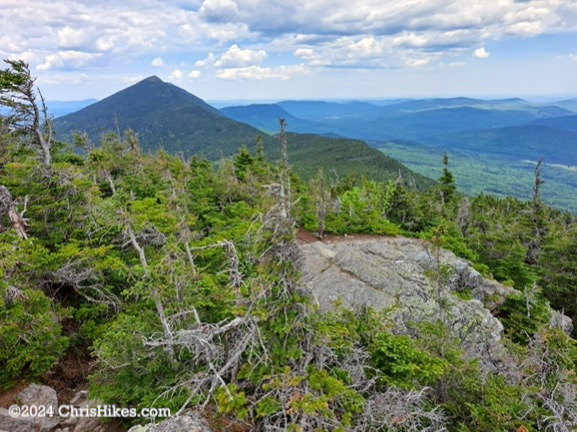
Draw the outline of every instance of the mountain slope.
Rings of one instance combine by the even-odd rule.
[[[131,129],[138,133],[141,144],[144,149],[151,150],[163,148],[172,153],[181,152],[186,156],[194,154],[202,154],[213,160],[232,154],[242,145],[252,146],[260,132],[251,126],[231,120],[197,97],[169,83],[165,83],[158,78],[153,76],[79,111],[56,119],[54,124],[58,139],[69,140],[72,133],[86,131],[94,142],[98,141],[100,135],[104,132]]]
[[[342,103],[319,101],[282,101],[277,104],[293,116],[310,121],[321,122],[327,120],[334,120],[342,118],[353,118],[376,115],[382,110],[382,108],[367,102],[352,102]]]
[[[533,125],[545,126],[546,127],[568,131],[577,132],[577,115],[570,115],[572,116],[554,117],[555,118],[542,119],[532,122]]]
[[[305,178],[309,178],[316,174],[320,167],[327,173],[335,171],[340,178],[350,175],[378,181],[394,180],[401,177],[406,184],[416,189],[422,190],[426,189],[434,184],[433,180],[408,169],[399,162],[387,156],[380,151],[369,146],[363,141],[339,138],[332,138],[309,134],[288,134],[288,141],[289,163],[297,173]],[[278,145],[272,155],[278,157],[279,152]]]
[[[302,133],[314,133],[323,134],[328,130],[321,124],[295,117],[289,113],[277,104],[253,104],[246,106],[234,106],[222,108],[220,112],[226,116],[237,121],[249,124],[267,133],[273,133],[277,131],[279,126],[279,118],[284,118],[287,126],[292,130]]]
[[[531,125],[480,130],[471,130],[433,137],[427,144],[433,143],[443,148],[463,152],[497,156],[501,155],[515,160],[528,159],[536,160],[543,158],[549,163],[572,165],[577,165],[577,133],[543,126],[530,124]]]
[[[290,123],[294,132],[304,133],[334,134],[341,136],[364,140],[370,143],[395,139],[417,140],[427,144],[432,135],[475,130],[519,126],[537,120],[572,115],[572,112],[558,106],[534,105],[521,99],[485,100],[463,98],[414,100],[383,106],[378,106],[364,102],[336,103],[313,101],[285,101],[275,104],[228,108],[221,111],[234,118],[260,128],[265,128],[272,122],[265,120],[281,108],[292,117]]]
[[[142,148],[147,152],[162,148],[171,153],[181,153],[187,157],[199,153],[214,161],[235,154],[242,145],[254,150],[257,136],[262,136],[266,152],[273,160],[280,158],[280,142],[268,134],[263,133],[254,127],[229,118],[199,98],[171,84],[165,83],[156,77],[150,77],[101,101],[74,113],[55,119],[54,124],[58,139],[69,140],[73,132],[86,131],[93,142],[97,142],[102,133],[130,128],[138,134]],[[306,178],[312,176],[322,167],[327,171],[335,169],[339,178],[351,174],[358,178],[363,177],[375,180],[395,179],[400,174],[410,184],[421,190],[433,184],[432,180],[415,173],[361,141],[322,137],[315,135],[301,135],[291,134],[288,144],[290,160],[298,174]],[[268,130],[277,131],[279,118],[285,118],[290,129],[308,122],[298,120],[279,107],[275,105],[258,109],[251,118],[255,123],[263,116]]]

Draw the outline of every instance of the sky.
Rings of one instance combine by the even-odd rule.
[[[180,0],[0,0],[0,55],[2,59],[22,59],[28,63],[46,100],[102,99],[153,74],[206,100],[356,99],[378,99],[463,96],[491,98],[495,97],[560,98],[577,97],[577,0]]]

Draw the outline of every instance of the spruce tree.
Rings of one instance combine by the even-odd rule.
[[[440,185],[440,191],[443,203],[449,202],[454,196],[456,191],[456,187],[453,175],[449,170],[448,166],[449,164],[449,158],[447,153],[445,152],[443,156],[443,172],[441,176],[438,180]]]

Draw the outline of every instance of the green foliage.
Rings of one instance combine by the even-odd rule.
[[[61,327],[52,309],[50,300],[42,292],[35,290],[22,290],[15,299],[6,300],[15,295],[10,290],[15,288],[3,285],[0,291],[0,298],[6,299],[0,303],[0,381],[4,386],[8,386],[19,380],[36,378],[51,368],[68,346],[68,339],[62,336]]]
[[[220,387],[216,392],[214,396],[217,404],[219,414],[232,414],[237,418],[241,420],[245,420],[248,414],[246,393],[238,391],[238,386],[234,384],[229,384],[225,387]]]
[[[527,419],[525,414],[528,410],[528,405],[523,399],[522,389],[517,386],[508,384],[504,378],[499,376],[489,376],[480,389],[480,393],[481,399],[467,404],[466,409],[469,418],[465,419],[468,430],[477,431],[494,431],[503,432],[523,430],[528,431],[535,431],[533,419]]]
[[[507,334],[514,341],[526,345],[539,328],[548,322],[550,318],[550,313],[547,302],[536,293],[532,296],[525,295],[520,293],[508,296],[503,304],[499,305],[496,310],[497,315],[504,327]]]
[[[354,232],[388,235],[394,235],[402,233],[399,227],[386,219],[387,212],[390,207],[392,195],[395,187],[393,183],[381,184],[371,181],[363,180],[362,186],[357,186],[343,193],[340,198],[340,211],[337,213],[331,213],[327,216],[326,225],[326,231],[338,234],[343,234]]]
[[[449,159],[447,153],[444,153],[443,158],[443,171],[441,176],[438,180],[439,185],[438,187],[440,192],[442,196],[443,203],[447,203],[451,201],[454,197],[457,189],[455,183],[453,175],[449,170],[448,166],[449,164]]]
[[[378,334],[370,347],[371,361],[384,374],[380,379],[381,383],[387,385],[394,385],[403,388],[410,388],[430,385],[436,382],[443,374],[447,366],[446,362],[441,359],[432,356],[427,352],[415,348],[410,338],[406,336],[399,336],[387,333]]]
[[[79,139],[86,153],[81,156],[55,145],[51,170],[40,167],[32,150],[20,146],[0,129],[0,183],[11,191],[19,211],[26,209],[28,241],[16,237],[5,214],[0,215],[0,379],[4,383],[36,378],[51,368],[68,347],[89,346],[97,364],[90,378],[90,393],[104,402],[136,407],[210,404],[216,415],[255,429],[300,430],[358,430],[380,394],[394,389],[400,392],[421,391],[424,406],[446,414],[448,431],[537,430],[554,415],[544,399],[565,403],[555,389],[575,385],[575,342],[561,332],[547,328],[550,312],[538,285],[553,305],[575,316],[576,219],[543,206],[537,216],[529,203],[486,196],[465,199],[458,194],[446,159],[439,186],[418,192],[430,185],[383,157],[378,157],[357,141],[289,135],[289,158],[296,170],[314,178],[305,183],[291,172],[291,210],[301,227],[319,232],[395,235],[407,233],[432,243],[433,254],[448,249],[472,262],[476,269],[520,290],[493,311],[501,320],[517,356],[515,380],[482,371],[479,360],[467,359],[444,324],[421,323],[410,330],[411,337],[393,334],[386,312],[316,309],[298,285],[293,219],[279,217],[279,168],[266,162],[265,152],[273,160],[272,138],[264,136],[253,156],[254,142],[202,143],[213,160],[224,156],[216,166],[201,156],[184,161],[165,152],[143,153],[134,133],[102,135],[98,149]],[[440,284],[445,283],[453,269],[439,264],[430,274]],[[219,115],[194,101],[204,116],[212,120]],[[180,145],[176,139],[168,148],[173,151]],[[470,300],[470,291],[455,294]],[[67,319],[64,338],[62,320]]]

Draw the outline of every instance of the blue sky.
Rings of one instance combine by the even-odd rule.
[[[324,99],[470,96],[475,97],[577,97],[577,0],[291,0],[196,0],[166,1],[144,0],[1,0],[0,5],[0,57],[28,61],[46,99],[57,100],[101,99],[152,74],[173,83],[207,100]]]

